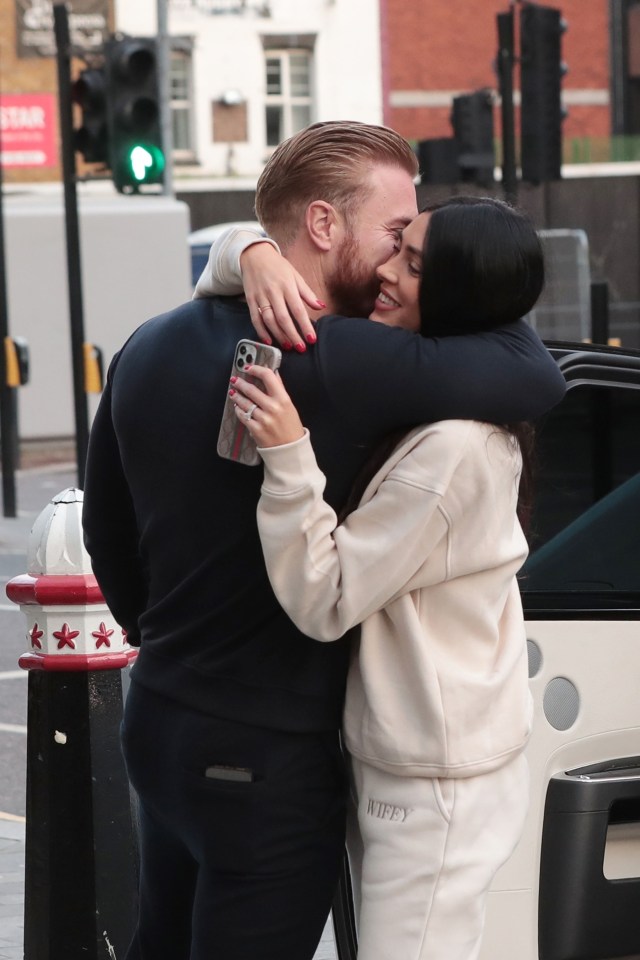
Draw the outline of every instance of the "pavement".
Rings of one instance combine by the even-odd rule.
[[[23,817],[2,813],[0,817],[0,960],[22,960],[23,956],[25,840],[26,823]],[[26,553],[29,532],[37,515],[40,511],[32,505],[31,509],[19,510],[16,518],[0,517],[0,548],[3,553]],[[17,500],[20,505],[23,470],[16,473]]]
[[[32,444],[21,456],[22,468],[16,472],[16,497],[18,505],[18,516],[14,518],[0,516],[0,552],[11,555],[24,554],[26,571],[26,552],[30,531],[37,516],[45,506],[49,497],[75,482],[75,465],[70,460],[70,447],[68,443]],[[0,812],[0,960],[23,960],[25,841],[26,822],[23,817]],[[50,486],[51,494],[43,493],[41,485],[33,486],[35,473],[45,475],[49,480],[43,485]]]
[[[16,821],[0,819],[0,960],[23,960],[23,926],[25,847],[25,823],[16,817]]]
[[[29,533],[37,516],[46,505],[49,495],[42,495],[42,487],[49,487],[52,495],[75,483],[75,465],[68,459],[73,448],[68,444],[34,444],[23,450],[20,469],[16,474],[18,513],[16,518],[0,517],[0,553],[26,555]],[[23,817],[0,812],[0,960],[23,960],[25,845],[26,822]],[[314,960],[336,960],[337,955],[330,918],[326,926]],[[32,486],[34,475],[48,474],[48,479],[40,488]]]
[[[17,820],[0,820],[0,960],[23,960],[24,899],[25,845],[25,822]],[[328,921],[313,960],[336,960],[336,951],[331,923]]]

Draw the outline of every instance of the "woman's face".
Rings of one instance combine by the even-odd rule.
[[[420,317],[418,299],[422,261],[422,253],[426,231],[430,215],[422,212],[402,232],[401,245],[397,252],[376,270],[381,286],[370,319],[387,325],[401,327],[415,332],[420,329]]]

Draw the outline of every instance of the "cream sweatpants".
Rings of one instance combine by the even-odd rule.
[[[496,871],[507,860],[517,844],[524,825],[529,799],[528,767],[523,754],[493,772],[469,778],[432,779],[395,776],[352,758],[353,781],[357,800],[357,825],[353,816],[347,833],[358,923],[358,960],[476,960],[480,951],[487,894]]]

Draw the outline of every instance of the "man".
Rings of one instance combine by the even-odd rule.
[[[85,536],[96,575],[114,615],[140,649],[125,710],[123,744],[129,774],[140,799],[141,839],[140,917],[128,960],[305,960],[312,957],[330,907],[343,853],[346,781],[338,742],[349,640],[326,645],[302,637],[278,606],[266,576],[255,520],[262,470],[225,461],[216,455],[216,439],[236,342],[253,334],[247,305],[237,300],[203,297],[142,325],[114,359],[91,435],[85,490]],[[492,336],[431,341],[360,319],[329,316],[318,321],[318,343],[307,352],[284,354],[282,376],[312,434],[318,462],[328,478],[327,499],[339,507],[376,443],[392,429],[444,417],[470,417],[505,422],[536,416],[561,399],[565,383],[537,338],[521,323]],[[332,312],[352,306],[364,315],[369,310],[373,269],[391,253],[399,230],[415,215],[415,161],[406,143],[390,130],[353,123],[315,124],[277,149],[259,181],[256,204],[261,221]]]

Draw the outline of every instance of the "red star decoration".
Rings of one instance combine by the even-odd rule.
[[[34,625],[30,633],[31,642],[33,647],[37,647],[38,649],[42,649],[42,645],[40,641],[43,635],[43,631],[38,629],[38,624],[34,622]]]
[[[101,621],[98,631],[92,632],[92,636],[96,639],[96,649],[99,649],[103,645],[110,647],[111,645],[110,638],[114,632],[113,629],[107,630],[105,623]]]
[[[54,631],[53,636],[59,641],[57,645],[58,649],[61,649],[66,646],[70,647],[71,649],[75,649],[75,643],[72,641],[78,636],[80,631],[72,631],[67,623],[64,623],[62,629],[59,631]]]

